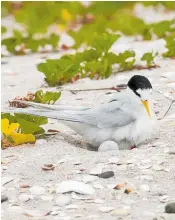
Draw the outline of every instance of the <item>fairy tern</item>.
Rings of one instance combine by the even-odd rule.
[[[56,105],[49,105],[30,102],[19,101],[38,109],[18,109],[8,110],[8,112],[18,113],[22,113],[40,116],[44,116],[50,118],[58,120],[72,129],[85,138],[91,145],[97,149],[103,142],[110,140],[114,141],[118,144],[120,149],[132,147],[137,147],[148,138],[149,138],[153,130],[155,123],[155,115],[152,109],[151,101],[152,87],[151,83],[146,77],[139,75],[133,75],[127,84],[127,89],[121,92],[114,95],[106,102],[93,107],[78,106]]]

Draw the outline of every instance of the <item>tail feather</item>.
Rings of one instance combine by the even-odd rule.
[[[32,115],[39,116],[43,116],[49,118],[56,119],[62,121],[67,121],[83,123],[79,117],[75,112],[76,111],[58,111],[48,110],[32,109],[19,109],[21,108],[17,109],[3,110],[2,113],[13,113],[11,114],[18,113]]]
[[[54,111],[65,110],[77,111],[78,110],[85,110],[89,108],[87,107],[77,106],[61,105],[53,105],[43,104],[32,102],[25,101],[19,100],[15,100],[15,102],[17,102],[28,105],[29,106],[36,108],[45,109],[49,109]]]

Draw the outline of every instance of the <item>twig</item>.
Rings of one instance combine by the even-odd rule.
[[[158,91],[153,89],[153,91],[158,93],[164,97],[165,98],[169,100],[170,101],[175,101],[175,100],[173,100],[170,98],[166,96],[162,93]]]
[[[174,99],[172,102],[171,100],[171,103],[168,108],[164,115],[160,120],[164,119],[168,113],[171,108],[172,105],[175,101]]]
[[[122,90],[126,89],[126,85],[121,85],[120,87],[120,85],[116,87],[115,86],[106,88],[102,88],[90,89],[64,89],[60,91],[67,91],[76,92],[91,91],[106,90],[114,90],[120,92]]]

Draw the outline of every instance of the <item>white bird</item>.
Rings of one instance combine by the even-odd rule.
[[[22,113],[34,115],[43,116],[54,119],[58,120],[72,129],[85,138],[91,145],[97,149],[103,142],[110,140],[116,142],[119,146],[120,149],[131,147],[137,147],[148,138],[149,138],[153,130],[155,123],[155,115],[151,107],[151,102],[152,86],[150,82],[146,77],[139,75],[134,75],[128,82],[126,90],[115,94],[111,99],[104,103],[97,106],[91,108],[87,107],[83,107],[59,105],[49,105],[30,102],[23,102],[30,106],[34,107],[39,109],[21,109],[9,110],[8,112],[18,113]]]

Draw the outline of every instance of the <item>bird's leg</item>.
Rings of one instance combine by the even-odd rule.
[[[134,145],[132,146],[131,147],[130,145],[129,150],[131,150],[135,148],[137,147]]]

